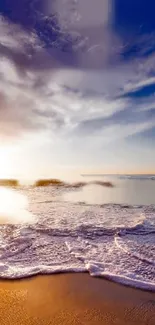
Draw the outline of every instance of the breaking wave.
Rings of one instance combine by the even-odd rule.
[[[23,191],[29,200],[29,213],[36,216],[31,224],[27,219],[25,223],[19,221],[13,224],[10,218],[10,224],[0,224],[0,277],[11,279],[26,277],[36,274],[46,274],[60,272],[89,272],[91,276],[98,276],[110,279],[120,283],[148,290],[155,290],[155,206],[131,206],[114,204],[98,205],[87,205],[87,204],[58,201],[48,199],[56,192],[50,188],[32,188]]]

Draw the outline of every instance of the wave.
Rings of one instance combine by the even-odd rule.
[[[154,181],[155,179],[155,175],[119,175],[119,177],[118,175],[119,179],[123,179],[134,180],[150,180]]]
[[[28,192],[30,203],[30,209],[32,214],[36,216],[34,223],[20,224],[0,225],[0,277],[10,279],[14,279],[28,277],[37,274],[47,274],[65,272],[89,272],[91,276],[97,276],[110,279],[117,282],[143,289],[155,291],[155,265],[154,261],[155,255],[155,206],[131,206],[110,204],[104,205],[88,205],[59,201],[50,201],[47,205],[48,197],[52,196],[55,190],[48,188],[31,188]],[[40,204],[40,198],[47,199]]]

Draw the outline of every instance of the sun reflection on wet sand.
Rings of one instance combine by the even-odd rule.
[[[0,224],[12,224],[29,223],[33,223],[35,220],[34,216],[28,211],[28,201],[27,197],[12,189],[8,189],[3,187],[0,187]]]

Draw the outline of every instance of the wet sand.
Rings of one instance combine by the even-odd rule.
[[[28,279],[15,281],[0,281],[0,324],[10,325],[27,325],[31,324],[44,325],[98,325],[102,324],[107,325],[155,325],[155,293],[147,292],[127,287],[105,280],[90,277],[88,274],[62,274],[60,275],[39,276]]]

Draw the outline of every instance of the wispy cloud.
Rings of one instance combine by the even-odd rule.
[[[155,77],[151,73],[154,66],[155,58],[153,52],[145,61],[143,56],[133,57],[129,60],[122,60],[122,52],[125,51],[123,41],[120,36],[110,25],[111,15],[107,1],[98,1],[98,5],[91,4],[93,9],[88,16],[88,3],[80,1],[76,8],[72,6],[72,2],[68,1],[66,6],[60,6],[61,1],[56,1],[54,6],[47,2],[43,10],[37,11],[37,23],[39,27],[35,28],[34,24],[26,25],[19,20],[15,23],[1,16],[0,21],[0,133],[1,137],[12,137],[34,132],[38,133],[48,130],[52,137],[68,138],[85,136],[88,140],[94,137],[95,141],[109,142],[127,138],[134,135],[142,133],[155,127],[153,100],[152,91],[146,96],[144,89],[155,84]],[[132,94],[143,93],[143,103],[140,94],[138,103]],[[73,10],[75,18],[68,21],[68,13]],[[50,11],[54,13],[49,17]],[[57,14],[56,18],[53,9]],[[100,12],[104,12],[104,17]]]

